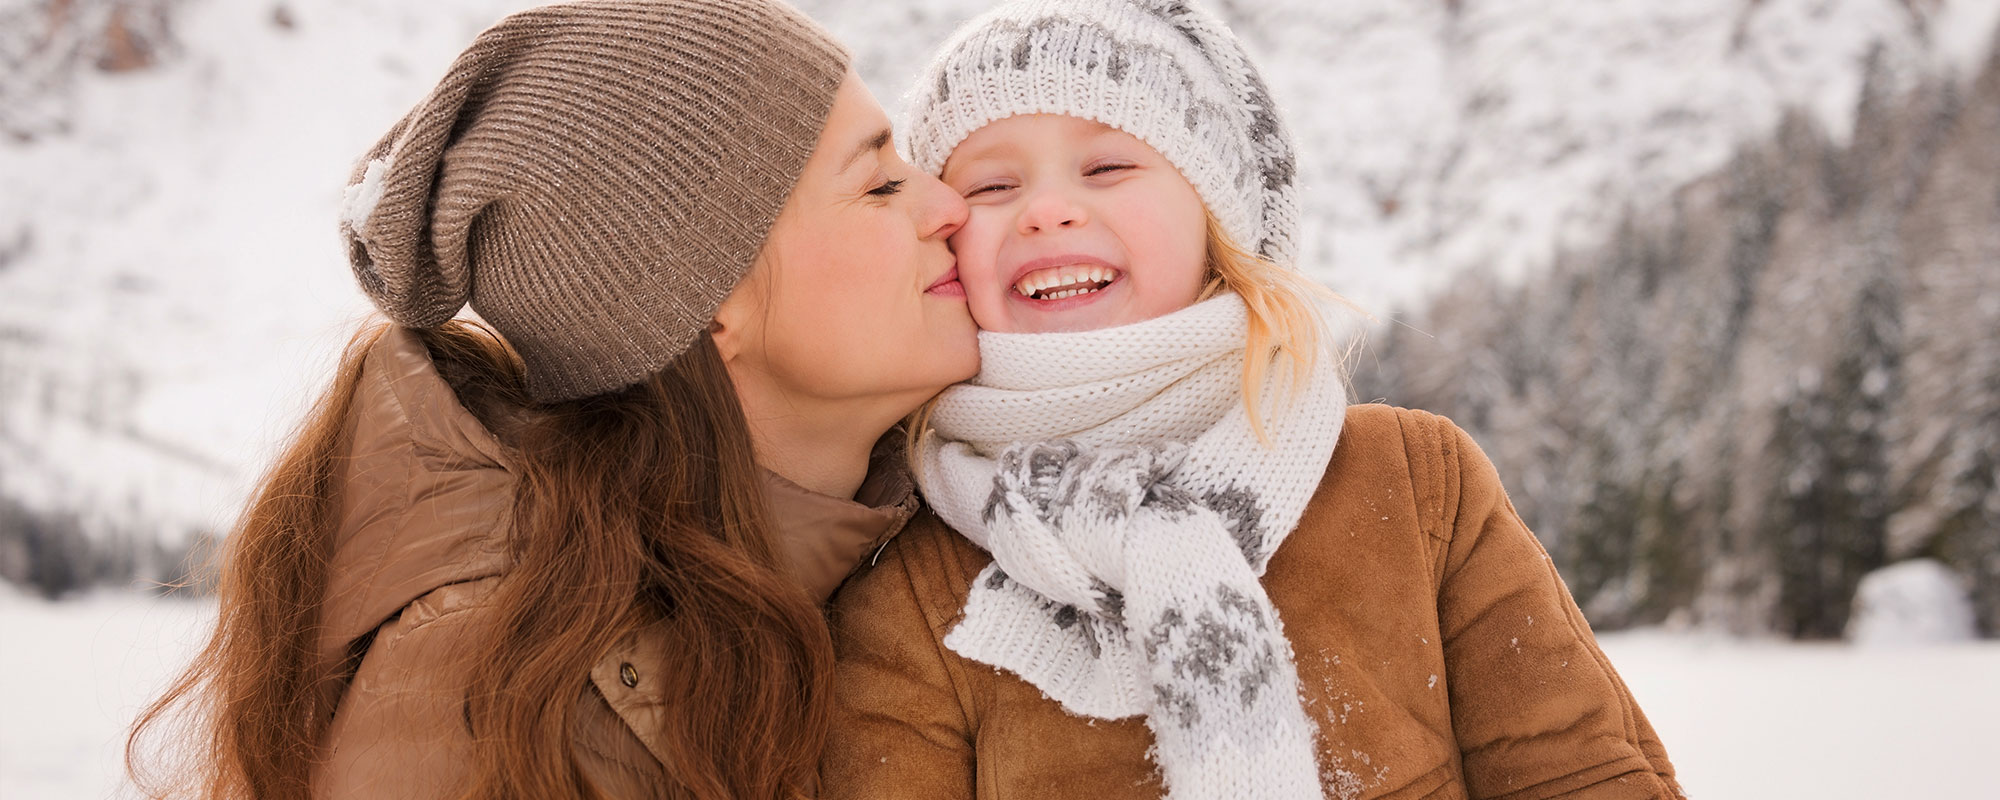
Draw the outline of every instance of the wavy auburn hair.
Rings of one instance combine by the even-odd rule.
[[[467,407],[493,427],[502,414],[520,420],[508,428],[518,474],[510,571],[495,590],[493,627],[465,649],[465,719],[474,740],[470,797],[593,797],[599,794],[578,768],[572,746],[578,698],[594,665],[621,637],[644,625],[675,643],[658,677],[669,713],[657,734],[668,779],[658,796],[707,800],[808,797],[816,788],[817,759],[827,734],[833,650],[818,604],[778,570],[747,424],[718,352],[706,335],[672,364],[636,386],[599,396],[536,407],[528,401],[520,359],[495,333],[475,324],[456,320],[422,335],[437,366]],[[320,614],[351,427],[351,405],[366,353],[387,326],[366,328],[349,343],[334,380],[259,487],[221,553],[218,627],[186,672],[138,718],[127,744],[128,770],[149,797],[306,798],[329,724],[358,652],[335,664],[318,653]]]

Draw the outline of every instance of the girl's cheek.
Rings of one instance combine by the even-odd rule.
[[[951,236],[947,240],[947,245],[962,263],[968,258],[973,243],[976,239],[975,232],[979,223],[976,210],[973,216]]]
[[[956,257],[961,279],[968,288],[999,279],[995,276],[998,245],[998,238],[990,234],[990,226],[984,225],[976,216],[946,241]]]
[[[978,279],[966,281],[965,285],[970,304],[976,307],[988,307],[996,305],[1003,299],[1004,287],[999,285],[999,279],[993,276],[989,270],[986,274]]]

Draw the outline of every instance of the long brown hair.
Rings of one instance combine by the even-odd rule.
[[[669,779],[660,796],[696,798],[793,798],[811,795],[827,729],[833,647],[818,606],[777,568],[746,422],[718,353],[706,336],[651,379],[621,391],[557,404],[530,406],[518,357],[495,334],[472,323],[456,321],[422,334],[434,361],[468,408],[492,425],[505,415],[517,473],[512,567],[492,598],[496,609],[489,638],[467,648],[465,719],[474,737],[472,797],[590,797],[598,794],[576,765],[573,749],[576,703],[596,662],[622,637],[638,629],[669,639],[668,664],[646,679],[671,710],[656,735]],[[220,616],[213,638],[185,673],[136,722],[128,744],[128,765],[136,782],[152,796],[190,793],[213,798],[304,798],[348,667],[317,653],[319,614],[337,511],[337,481],[363,356],[384,329],[376,326],[354,337],[331,386],[267,476],[226,545],[219,583]],[[169,726],[191,733],[174,749],[187,759],[162,776],[147,772],[151,736]]]

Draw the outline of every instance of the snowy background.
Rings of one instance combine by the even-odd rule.
[[[1607,648],[1663,734],[1692,794],[1703,798],[2000,796],[1987,766],[2000,735],[2000,490],[2000,74],[1992,57],[2000,0],[1209,0],[1256,53],[1300,141],[1308,222],[1305,269],[1383,318],[1356,383],[1364,395],[1450,414],[1488,450],[1600,630]],[[508,0],[0,0],[0,798],[93,797],[116,791],[118,729],[187,655],[213,611],[200,600],[155,599],[133,588],[179,576],[182,562],[222,529],[266,456],[331,369],[333,353],[368,309],[349,280],[332,219],[351,160],[419,97],[469,39],[503,13],[533,4]],[[892,109],[927,50],[985,0],[799,1],[849,45],[875,93]]]

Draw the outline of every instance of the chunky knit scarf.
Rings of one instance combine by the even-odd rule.
[[[1302,708],[1291,649],[1259,577],[1317,489],[1338,437],[1346,402],[1337,366],[1324,357],[1295,394],[1286,364],[1276,364],[1260,395],[1261,418],[1271,443],[1263,444],[1249,423],[1241,391],[1247,311],[1231,293],[1143,323],[1074,334],[981,334],[982,372],[975,381],[945,391],[934,412],[935,434],[924,443],[920,478],[927,498],[944,520],[995,558],[973,585],[962,620],[944,643],[967,658],[1016,673],[1076,714],[1108,719],[1143,715],[1156,740],[1153,752],[1171,798],[1321,798],[1314,725]]]

